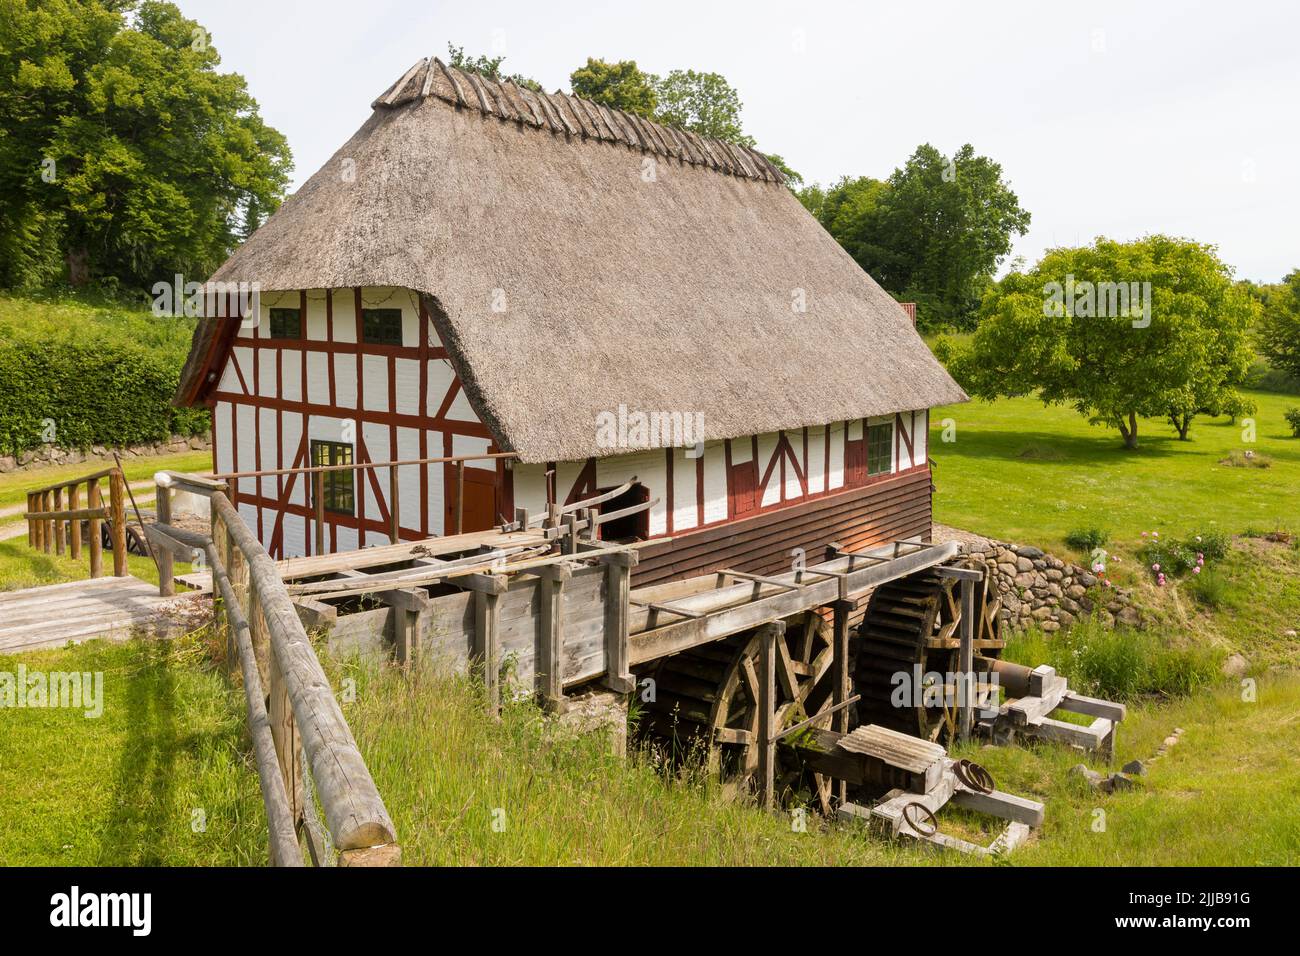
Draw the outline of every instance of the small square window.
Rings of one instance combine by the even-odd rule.
[[[295,308],[270,308],[269,313],[269,338],[274,339],[302,339],[302,320],[300,310]]]
[[[399,346],[403,345],[402,328],[402,313],[400,309],[383,308],[379,309],[362,309],[363,340],[365,344]]]
[[[867,464],[867,475],[885,474],[892,471],[893,424],[889,423],[869,425]]]
[[[355,472],[351,470],[325,471],[322,477],[324,504],[325,511],[351,516],[355,514],[354,482]],[[311,444],[312,466],[319,467],[353,464],[353,445],[344,443],[313,440]],[[313,503],[317,483],[314,475],[310,486],[313,490]]]

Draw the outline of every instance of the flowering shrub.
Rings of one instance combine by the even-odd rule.
[[[1140,562],[1147,567],[1159,586],[1164,586],[1170,577],[1181,577],[1189,573],[1196,575],[1201,574],[1207,560],[1219,560],[1227,555],[1230,538],[1222,532],[1215,530],[1195,535],[1183,541],[1162,541],[1158,532],[1142,532],[1144,543],[1137,552]]]

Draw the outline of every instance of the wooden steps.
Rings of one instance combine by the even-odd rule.
[[[161,597],[156,586],[130,576],[101,578],[9,592],[0,592],[0,655],[57,647],[96,638],[127,639],[138,629],[165,636],[175,628],[175,622],[167,612],[175,606],[192,603],[196,596]]]

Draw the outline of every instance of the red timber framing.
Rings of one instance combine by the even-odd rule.
[[[651,496],[664,499],[661,520],[649,537],[673,537],[672,544],[642,550],[642,562],[635,575],[638,586],[657,584],[726,567],[757,573],[788,571],[794,547],[803,547],[809,554],[833,539],[846,546],[867,545],[894,538],[921,536],[928,539],[930,532],[930,472],[923,437],[929,427],[926,410],[723,441],[713,457],[726,486],[726,504],[706,511],[706,454],[691,458],[678,449],[664,449],[661,474],[639,479],[648,485]],[[557,497],[566,504],[589,497],[611,482],[599,480],[597,459],[588,459]],[[889,429],[893,432],[875,439],[893,453],[887,471],[869,475],[868,446],[876,429]],[[547,467],[549,488],[558,470],[552,462]],[[694,515],[682,508],[693,497]],[[556,492],[548,489],[548,500],[556,500]]]
[[[313,439],[350,443],[358,464],[499,452],[488,430],[471,410],[422,300],[405,290],[355,289],[263,294],[263,320],[246,329],[233,319],[222,328],[228,342],[227,362],[206,402],[213,411],[214,470],[221,473],[309,468]],[[390,529],[390,480],[385,468],[355,472],[353,515],[327,512],[324,542],[317,542],[308,476],[293,474],[235,481],[234,504],[255,510],[250,523],[273,558],[359,548],[388,541]],[[511,475],[504,461],[464,465],[465,484],[477,498],[471,502],[456,502],[457,465],[403,468],[419,478],[402,479],[400,539],[416,540],[451,532],[455,514],[487,516],[488,523],[514,511]],[[403,311],[402,345],[365,343],[363,313],[373,297]],[[266,307],[300,309],[300,336],[271,338]],[[302,519],[292,550],[287,547],[286,519]]]

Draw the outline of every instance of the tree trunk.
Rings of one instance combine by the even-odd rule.
[[[84,287],[89,282],[89,257],[88,250],[83,246],[68,251],[66,255],[69,283],[76,288]]]
[[[1123,438],[1126,449],[1133,450],[1138,449],[1138,428],[1135,412],[1129,412],[1127,424],[1122,414],[1117,416],[1117,424]]]

